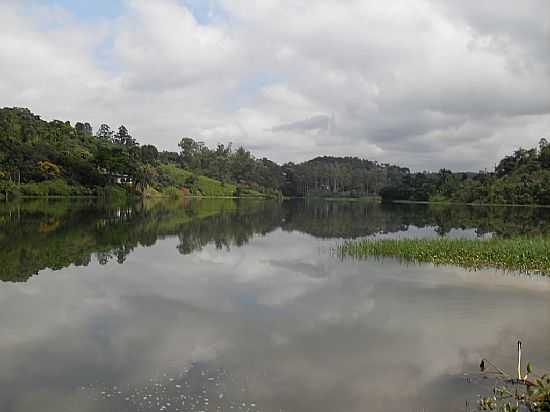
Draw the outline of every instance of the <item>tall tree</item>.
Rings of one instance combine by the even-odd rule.
[[[85,123],[77,122],[75,126],[75,129],[77,133],[82,135],[91,136],[93,133],[92,127],[89,123]]]
[[[114,136],[114,143],[119,145],[123,145],[127,147],[132,147],[137,146],[137,142],[136,141],[129,133],[128,129],[123,125],[121,125],[118,130],[116,134]]]
[[[101,141],[108,142],[112,141],[114,132],[111,129],[109,125],[105,124],[101,124],[96,135]]]

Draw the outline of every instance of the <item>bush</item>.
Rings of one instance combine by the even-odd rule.
[[[180,190],[175,187],[171,186],[173,187],[168,187],[162,190],[162,194],[167,197],[171,199],[177,199],[184,196],[184,193]]]
[[[96,192],[99,197],[104,198],[110,200],[127,200],[129,196],[129,192],[124,188],[120,186],[107,186],[105,187],[97,187]]]
[[[430,196],[429,201],[435,203],[448,203],[449,200],[443,195],[439,194],[434,195]]]
[[[414,192],[412,188],[404,186],[386,186],[380,190],[380,195],[383,203],[390,203],[394,201],[405,200],[410,200],[413,193]]]
[[[27,183],[19,186],[20,193],[24,196],[76,196],[91,195],[92,191],[89,189],[79,185],[71,185],[65,181],[60,179],[56,179],[54,180],[50,180],[37,183]]]

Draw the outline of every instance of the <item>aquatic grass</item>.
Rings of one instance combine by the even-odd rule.
[[[371,257],[395,257],[404,262],[423,263],[431,263],[437,265],[454,265],[473,269],[492,268],[550,275],[550,238],[541,236],[535,237],[498,238],[486,239],[451,239],[447,238],[427,239],[376,239],[349,241],[344,242],[337,247],[337,252],[340,257],[366,258]]]

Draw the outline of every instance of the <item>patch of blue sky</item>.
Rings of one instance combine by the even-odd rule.
[[[26,11],[30,14],[40,13],[42,8],[58,8],[64,10],[84,24],[92,24],[97,21],[103,21],[117,18],[124,13],[125,4],[125,0],[28,0]],[[96,64],[104,70],[115,73],[123,70],[113,57],[113,39],[109,36],[92,51]],[[39,21],[39,27],[43,30],[56,29],[59,24],[63,25],[63,22],[53,20],[51,21]]]
[[[209,24],[213,16],[214,11],[213,6],[214,8],[213,2],[206,0],[180,0],[192,13],[199,24],[205,25]]]
[[[189,9],[194,16],[197,22],[202,25],[206,25],[226,19],[226,15],[223,9],[220,5],[218,0],[178,0],[183,4]]]
[[[68,11],[83,21],[91,21],[101,19],[118,17],[124,12],[126,0],[29,0],[30,7],[37,6],[47,6],[60,7]],[[223,17],[223,11],[219,4],[219,0],[176,0],[184,5],[192,12],[196,19],[201,24],[208,24],[213,20]]]
[[[123,0],[30,0],[30,7],[37,6],[44,6],[59,7],[69,12],[81,20],[87,22],[102,19],[114,18],[121,15],[125,6]]]
[[[118,74],[124,71],[124,67],[117,59],[113,51],[113,41],[112,37],[107,37],[93,52],[94,59],[97,65],[103,70],[114,74]]]

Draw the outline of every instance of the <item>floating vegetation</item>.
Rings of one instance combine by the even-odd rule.
[[[364,258],[369,257],[395,257],[405,262],[422,263],[431,263],[437,265],[455,265],[472,269],[492,268],[550,275],[550,237],[537,236],[535,237],[499,238],[485,239],[451,239],[447,238],[429,239],[395,239],[346,241],[337,247],[337,252],[340,257]]]

